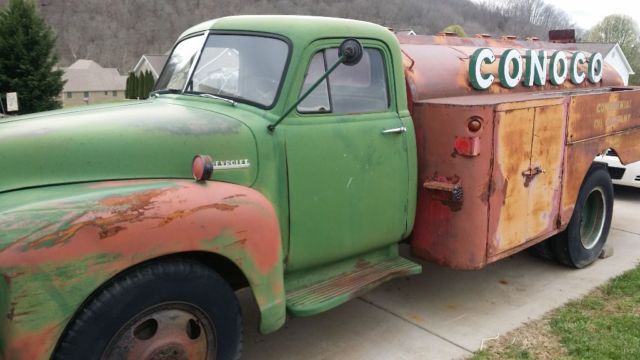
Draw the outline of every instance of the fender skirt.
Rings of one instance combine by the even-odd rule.
[[[0,359],[40,359],[49,358],[63,329],[83,302],[106,281],[129,267],[151,259],[172,254],[197,251],[215,253],[229,259],[243,272],[249,283],[261,314],[260,332],[265,333],[273,332],[285,322],[285,298],[283,282],[282,250],[278,219],[270,202],[259,192],[243,186],[218,182],[197,183],[186,180],[135,180],[66,185],[23,190],[0,194]]]

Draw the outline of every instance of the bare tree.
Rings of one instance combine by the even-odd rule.
[[[460,24],[470,36],[477,33],[489,33],[497,36],[507,34],[544,36],[549,29],[567,27],[570,22],[566,14],[546,4],[541,0],[497,0],[482,4],[466,0],[250,0],[243,1],[231,0],[177,0],[67,0],[63,1],[47,0],[36,0],[40,12],[55,31],[58,38],[57,47],[61,65],[65,66],[80,58],[90,58],[104,66],[117,67],[121,73],[128,73],[143,53],[163,53],[169,50],[180,33],[192,25],[209,19],[238,14],[295,14],[343,17],[369,21],[393,28],[411,28],[419,33],[434,34],[451,24]],[[8,1],[0,0],[0,7]]]

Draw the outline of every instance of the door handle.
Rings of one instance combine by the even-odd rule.
[[[407,132],[407,128],[405,127],[399,127],[397,128],[387,129],[382,131],[383,136],[384,135],[389,134],[396,134],[405,133]]]
[[[528,186],[533,179],[534,178],[538,175],[542,173],[545,173],[545,170],[539,166],[535,166],[537,167],[531,168],[531,167],[521,173],[524,178],[524,183],[525,187],[529,187]]]

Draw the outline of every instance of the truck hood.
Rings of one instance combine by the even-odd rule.
[[[254,137],[250,129],[240,121],[227,115],[170,102],[147,101],[116,105],[66,110],[5,119],[0,124],[0,192],[23,188],[65,183],[144,178],[191,178],[191,161],[195,154],[209,154],[217,163],[212,179],[250,186],[257,176],[257,151]]]

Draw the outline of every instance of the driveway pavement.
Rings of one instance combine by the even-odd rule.
[[[534,319],[572,299],[582,296],[608,279],[634,267],[640,260],[640,189],[616,188],[613,222],[609,240],[614,249],[614,255],[582,270],[571,269],[535,258],[524,253],[507,258],[478,271],[456,271],[424,262],[422,275],[393,280],[362,296],[326,313],[306,318],[289,318],[284,328],[266,337],[257,333],[257,312],[246,291],[239,293],[245,319],[244,359],[368,359],[462,359],[479,349],[483,339],[503,334],[529,320]]]

